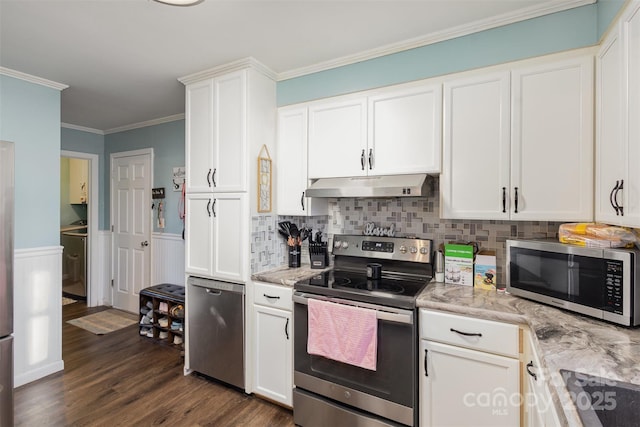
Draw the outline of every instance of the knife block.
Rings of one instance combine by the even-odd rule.
[[[327,246],[327,242],[320,243],[309,243],[310,265],[311,269],[321,269],[326,268],[329,264],[329,259]]]

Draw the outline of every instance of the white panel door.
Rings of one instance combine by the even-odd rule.
[[[333,177],[365,176],[367,172],[367,103],[365,97],[351,97],[334,102],[320,102],[309,107],[308,177],[311,179]]]
[[[186,273],[202,277],[211,277],[213,273],[213,213],[212,209],[213,201],[213,193],[194,193],[192,194],[186,194],[185,201],[185,269]]]
[[[588,56],[570,60],[546,64],[530,68],[517,69],[512,72],[512,116],[511,185],[512,198],[511,220],[593,221],[593,85],[593,58]]]
[[[151,154],[129,155],[112,155],[111,194],[111,213],[113,233],[113,307],[132,312],[138,312],[139,304],[139,293],[141,289],[150,286],[150,282],[151,200],[152,163]]]
[[[192,192],[212,191],[213,160],[214,156],[213,151],[213,80],[210,79],[186,86],[186,112],[185,116],[186,158],[186,192]]]
[[[247,282],[247,265],[250,254],[246,249],[249,238],[248,233],[247,218],[249,214],[247,193],[214,193],[212,206],[213,224],[213,266],[212,277],[218,279],[241,283]]]
[[[381,175],[423,173],[439,173],[441,160],[442,87],[439,83],[392,91],[367,98],[369,119],[367,165],[368,175]]]
[[[620,223],[622,218],[616,208],[613,199],[614,194],[624,176],[626,146],[623,135],[622,95],[623,91],[622,54],[622,43],[617,26],[602,46],[596,58],[596,151],[596,194],[595,213],[596,221],[611,224]]]
[[[518,360],[496,355],[434,342],[426,340],[420,340],[420,427],[441,427],[446,426],[465,427],[498,426],[512,427],[520,425],[520,377]]]
[[[255,345],[255,392],[263,396],[292,407],[292,373],[293,369],[292,360],[292,336],[293,328],[291,312],[258,305],[254,305],[255,315],[254,341]]]
[[[510,106],[510,87],[509,72],[504,72],[477,76],[445,82],[444,89],[444,132],[442,173],[440,177],[441,205],[441,218],[479,219],[509,219]]]
[[[247,108],[246,103],[246,71],[238,71],[216,79],[214,90],[215,95],[214,116],[214,170],[212,175],[213,191],[220,192],[234,192],[247,190],[246,164],[247,158],[246,115]]]

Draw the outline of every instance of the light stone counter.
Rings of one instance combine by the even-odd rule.
[[[640,385],[640,328],[626,328],[558,309],[504,293],[476,289],[467,286],[453,285],[431,282],[418,298],[417,303],[418,308],[426,308],[491,320],[528,325],[533,333],[543,368],[548,372],[549,386],[561,422],[570,426],[581,426],[582,424],[558,370],[566,369],[606,378]]]
[[[302,264],[302,266],[298,268],[291,268],[284,266],[251,275],[251,280],[256,281],[277,284],[292,287],[298,281],[307,279],[331,269],[331,266],[324,269],[311,269],[310,264]]]

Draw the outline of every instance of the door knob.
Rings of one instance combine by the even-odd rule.
[[[142,243],[141,241],[141,246],[143,247],[147,247],[149,244],[149,242],[147,241],[143,241]]]

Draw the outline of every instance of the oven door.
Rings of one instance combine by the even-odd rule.
[[[416,384],[416,335],[413,311],[303,293],[294,292],[294,381],[296,388],[302,389],[406,425],[413,425],[417,389]],[[308,326],[307,300],[313,298],[378,310],[377,369],[373,371],[307,353]]]

